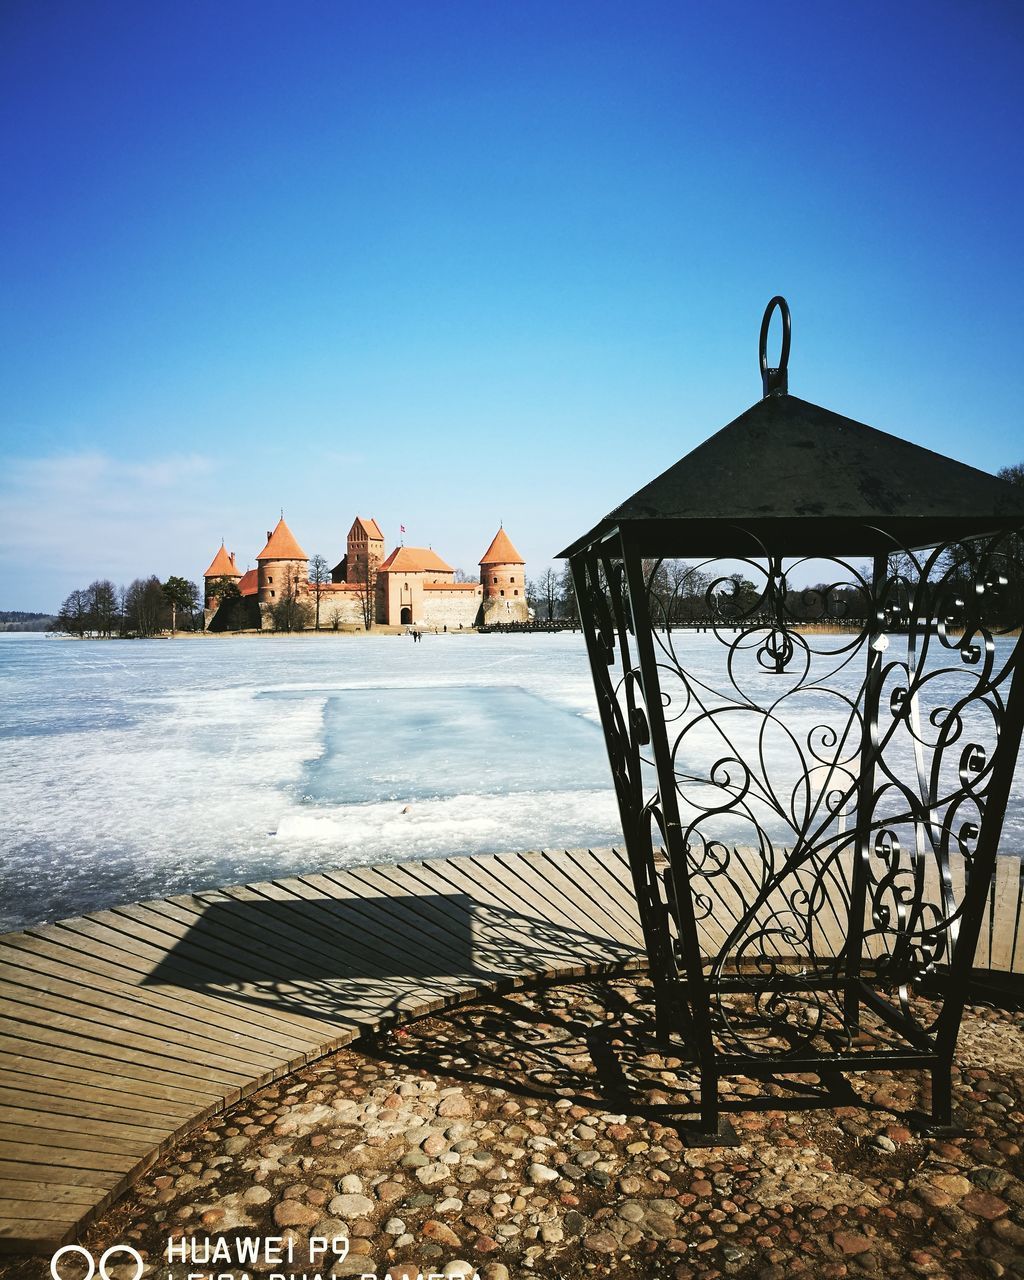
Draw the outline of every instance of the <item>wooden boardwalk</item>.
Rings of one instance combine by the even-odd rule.
[[[126,906],[0,936],[0,1251],[50,1253],[111,1202],[176,1138],[247,1093],[378,1027],[541,976],[609,972],[641,963],[641,942],[624,857],[608,850],[455,858],[331,872]]]
[[[242,1096],[375,1028],[541,977],[616,972],[645,964],[628,866],[619,851],[600,850],[453,858],[318,874],[129,905],[0,937],[0,1251],[50,1253],[117,1197],[171,1142]],[[980,969],[1024,973],[1024,868],[1017,858],[1001,858],[975,960]],[[715,886],[715,906],[701,926],[705,947],[716,950],[750,887],[753,852],[736,850],[734,875]],[[820,920],[819,955],[839,952],[846,924],[836,915]],[[953,881],[962,886],[963,866],[955,864]]]

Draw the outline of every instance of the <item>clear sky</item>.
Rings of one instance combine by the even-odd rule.
[[[1024,10],[1017,2],[804,4],[483,0],[465,3],[4,0],[0,15],[0,608],[54,609],[69,590],[99,576],[200,575],[222,539],[250,564],[281,509],[307,552],[339,557],[354,514],[376,516],[392,546],[404,522],[408,544],[431,544],[453,564],[472,571],[501,519],[534,572],[615,504],[760,397],[755,344],[764,303],[781,291],[794,309],[791,392],[990,470],[1022,459]]]

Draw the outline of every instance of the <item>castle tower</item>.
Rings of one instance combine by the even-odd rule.
[[[384,537],[375,520],[356,517],[347,537],[347,550],[345,562],[345,581],[350,584],[361,586],[374,583],[377,571],[384,559]]]
[[[205,609],[215,609],[220,595],[216,585],[223,580],[227,580],[237,585],[242,576],[242,572],[237,566],[234,553],[227,553],[223,540],[221,545],[204,575],[205,587],[204,591]]]
[[[481,582],[483,589],[482,622],[486,625],[511,622],[524,622],[528,620],[525,578],[525,562],[513,545],[501,526],[480,562]]]
[[[300,546],[282,516],[274,530],[268,532],[266,545],[257,558],[258,572],[258,600],[261,605],[272,605],[288,594],[289,586],[294,593],[307,592],[309,575],[308,556]]]

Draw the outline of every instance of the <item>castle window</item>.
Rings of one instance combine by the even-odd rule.
[[[518,596],[519,594],[518,590],[517,588],[514,592],[514,596]]]
[[[514,580],[515,582],[514,576],[510,576],[510,583],[513,583],[514,585]]]
[[[505,595],[505,592],[503,588],[500,592],[500,595],[503,596]]]
[[[273,580],[273,578],[272,577],[268,577],[267,582],[268,580],[268,584],[272,584]]]
[[[498,581],[498,577],[494,575],[493,580],[493,584],[497,585]]]
[[[273,599],[275,597],[275,593],[272,589],[270,593],[270,594]]]

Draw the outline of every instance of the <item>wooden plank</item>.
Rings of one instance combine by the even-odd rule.
[[[31,1142],[22,1143],[7,1139],[0,1127],[0,1165],[13,1164],[31,1166],[41,1170],[54,1169],[67,1170],[69,1177],[74,1170],[107,1178],[120,1179],[138,1160],[132,1153],[101,1151],[87,1143],[80,1147],[73,1147],[66,1142],[53,1146],[40,1146],[34,1137]]]
[[[252,1069],[270,1070],[278,1061],[251,1044],[245,1052],[237,1051],[228,1056],[206,1047],[206,1038],[198,1035],[191,1042],[192,1027],[174,1028],[173,1042],[153,1032],[156,1028],[133,1017],[99,1009],[82,1001],[74,1005],[76,1012],[68,1013],[68,1001],[24,988],[12,988],[10,984],[0,983],[0,1017],[77,1032],[87,1039],[120,1045],[127,1034],[131,1043],[161,1058],[191,1062],[201,1059],[211,1070],[225,1073],[223,1078],[234,1081],[246,1078]]]
[[[36,1220],[68,1225],[72,1225],[87,1211],[88,1207],[75,1202],[48,1199],[32,1200],[16,1200],[0,1197],[0,1220],[17,1221],[22,1218],[30,1216]]]
[[[1019,878],[1014,894],[1016,904],[1011,957],[1009,967],[1011,973],[1024,973],[1024,856],[1015,860],[1019,862]]]
[[[79,1212],[85,1212],[95,1204],[97,1197],[97,1188],[93,1186],[48,1181],[37,1179],[32,1182],[21,1180],[9,1180],[0,1176],[0,1200],[27,1200],[37,1204],[43,1201],[66,1206],[80,1206]]]
[[[264,1028],[263,1038],[272,1043],[280,1041],[282,1020],[248,1005],[241,994],[210,996],[201,988],[190,988],[178,982],[148,983],[147,979],[166,956],[166,948],[140,944],[136,939],[83,918],[64,922],[60,927],[52,927],[59,936],[35,937],[34,933],[11,936],[12,943],[21,946],[36,945],[52,949],[46,953],[59,959],[62,951],[75,950],[78,965],[87,965],[95,959],[96,942],[101,943],[104,955],[111,965],[128,970],[156,993],[173,993],[175,997],[201,1009],[215,1009],[230,1013],[232,1004],[249,1016],[250,1020]],[[287,1031],[286,1042],[290,1043],[318,1030],[320,1025],[314,1020],[302,1019],[289,1015],[282,1021]],[[182,978],[206,979],[209,966],[199,966],[175,956],[175,972]]]
[[[551,914],[539,915],[524,901],[502,890],[489,878],[479,877],[475,884],[456,860],[434,860],[407,865],[410,873],[432,888],[435,893],[454,892],[474,896],[481,907],[491,912],[476,918],[474,951],[485,956],[496,971],[520,980],[527,972],[542,973],[557,971],[575,975],[610,962],[609,957],[591,951],[584,956],[566,946],[565,930],[568,926]],[[547,935],[542,937],[542,926]]]
[[[521,972],[522,965],[515,963],[516,952],[524,953],[534,944],[520,924],[507,919],[483,917],[474,909],[472,932],[474,957],[496,981],[512,979]],[[443,866],[443,871],[431,860],[405,865],[409,885],[418,884],[417,896],[430,898],[434,910],[449,914],[454,927],[461,928],[466,914],[449,900],[453,896],[473,896],[478,907],[488,907],[490,898],[463,879],[462,873],[448,860],[435,860]]]
[[[176,1127],[183,1117],[165,1112],[158,1105],[145,1112],[102,1100],[96,1097],[75,1098],[21,1089],[5,1077],[0,1077],[0,1115],[6,1120],[15,1111],[41,1112],[53,1116],[94,1118],[162,1134]]]
[[[174,1099],[194,1109],[225,1095],[220,1086],[207,1084],[204,1088],[191,1088],[185,1078],[162,1071],[147,1062],[127,1062],[119,1058],[107,1058],[84,1052],[80,1046],[68,1047],[63,1037],[51,1036],[43,1039],[41,1028],[32,1028],[40,1038],[31,1040],[0,1034],[0,1070],[6,1070],[9,1063],[15,1070],[33,1071],[43,1082],[63,1085],[67,1080],[87,1080],[91,1078],[115,1088],[125,1087],[141,1099]]]
[[[393,910],[391,897],[382,896],[379,882],[358,889],[352,888],[352,877],[358,869],[340,874],[334,881],[323,875],[312,874],[273,883],[273,889],[280,893],[296,896],[308,903],[315,903],[324,925],[335,932],[342,949],[355,948],[384,972],[393,973],[395,952],[393,945],[386,936],[379,936],[380,916],[384,915],[393,920],[396,929],[408,928],[409,916],[399,907]],[[360,923],[365,931],[354,937],[350,927],[353,915]],[[350,886],[346,890],[341,887],[342,879]]]
[[[596,851],[571,849],[547,856],[563,869],[567,878],[577,886],[576,892],[585,891],[598,903],[605,905],[607,913],[617,919],[626,936],[634,946],[643,947],[643,936],[633,890],[632,874],[627,860],[614,849]]]
[[[161,1142],[175,1125],[161,1126],[158,1122],[147,1126],[120,1121],[102,1114],[71,1116],[64,1112],[19,1107],[4,1099],[0,1113],[3,1120],[3,1132],[6,1137],[12,1137],[20,1130],[64,1133],[70,1131],[80,1135],[108,1137],[130,1143],[138,1143],[140,1151],[145,1151]]]
[[[269,907],[274,903],[260,888],[254,886],[225,890],[226,900],[220,904],[218,920],[222,929],[226,920],[235,932],[225,935],[225,941],[230,942],[233,952],[244,950],[262,963],[278,966],[285,960],[294,980],[322,981],[327,975],[324,970],[337,963],[338,952],[330,940],[321,936],[312,942],[308,924],[304,927],[287,919],[285,914],[278,914],[276,919],[268,912],[266,921],[257,921],[248,906]],[[160,904],[159,913],[188,929],[194,928],[202,916],[170,901]],[[255,925],[264,931],[255,937],[249,932]]]
[[[374,902],[374,910],[391,919],[396,930],[407,931],[415,928],[418,937],[430,939],[432,956],[444,956],[453,948],[465,949],[467,937],[471,935],[472,916],[451,903],[433,901],[420,884],[394,865],[377,868],[354,868],[332,871],[328,877],[335,887],[335,891],[357,906],[358,899]]]
[[[536,887],[530,877],[518,876],[507,868],[499,859],[490,858],[486,860],[473,858],[473,865],[481,874],[481,883],[492,881],[496,888],[493,901],[502,905],[518,897],[523,906],[523,915],[538,922],[553,923],[557,929],[569,931],[560,941],[567,954],[577,962],[585,964],[591,959],[599,963],[607,963],[615,959],[614,955],[608,955],[609,947],[594,931],[593,923],[576,905],[554,895],[549,899]]]
[[[599,860],[592,855],[587,856],[585,865],[592,869],[588,884],[572,880],[554,858],[539,853],[524,855],[513,863],[508,857],[494,855],[508,873],[515,875],[519,867],[527,867],[532,874],[534,886],[541,894],[573,908],[576,917],[584,920],[589,931],[603,935],[632,949],[638,945],[633,930],[636,926],[629,927],[602,903],[600,893],[597,889],[597,873]]]
[[[101,1020],[107,1025],[120,1027],[139,1035],[156,1036],[164,1042],[168,1026],[175,1028],[180,1045],[188,1047],[190,1052],[208,1045],[217,1058],[246,1065],[252,1060],[252,1037],[237,1027],[226,1045],[219,1034],[211,1034],[207,1023],[194,1014],[186,1020],[160,1014],[158,1009],[119,999],[115,993],[100,992],[67,980],[46,976],[42,984],[31,979],[29,970],[24,981],[0,982],[0,1001],[7,996],[38,1008],[47,1008],[62,1012],[70,1006],[89,1021]],[[272,1054],[264,1053],[263,1057],[268,1064],[277,1060]],[[16,977],[8,966],[6,974]]]
[[[208,975],[214,964],[235,975],[247,984],[258,985],[261,979],[253,977],[253,967],[272,965],[280,966],[281,956],[289,956],[289,963],[294,972],[288,975],[288,981],[315,980],[323,976],[322,969],[293,957],[285,939],[279,939],[276,933],[272,942],[263,934],[254,937],[245,932],[246,922],[238,911],[232,911],[232,903],[225,903],[220,917],[223,933],[198,939],[192,934],[200,915],[192,913],[190,918],[172,903],[145,908],[132,906],[120,907],[117,912],[125,918],[148,928],[163,945],[179,954],[206,958]]]
[[[223,972],[223,983],[210,982],[211,969],[208,962],[198,969],[193,961],[188,965],[203,983],[202,988],[212,999],[221,993],[226,1003],[233,1003],[243,1011],[251,1008],[254,1014],[266,1014],[272,1007],[268,1004],[261,1007],[251,1002],[262,998],[305,994],[292,983],[275,983],[271,992],[263,991],[251,982],[251,966],[247,973],[243,961],[232,963],[225,959],[222,965],[218,959],[218,966]],[[141,935],[155,932],[140,926],[138,938],[131,936],[102,923],[84,917],[78,920],[65,922],[68,928],[80,931],[83,937],[94,939],[97,944],[105,946],[120,945],[130,948],[140,956],[148,954],[155,967],[161,963],[171,946],[167,938],[155,944]],[[322,1020],[284,1007],[280,999],[272,1006],[275,1016],[297,1034],[309,1030],[311,1037],[308,1043],[317,1044],[326,1030]],[[174,962],[176,971],[188,962],[175,953]],[[190,955],[208,953],[191,947]],[[225,984],[236,979],[238,986],[230,987]]]
[[[350,886],[353,893],[374,892],[380,895],[373,900],[380,903],[382,912],[391,915],[396,927],[407,933],[414,930],[432,959],[442,964],[453,948],[472,951],[472,914],[462,912],[452,904],[438,902],[416,881],[388,866],[377,869],[354,868],[348,871],[331,873],[336,884]]]
[[[360,976],[376,976],[365,972],[369,968],[388,979],[394,979],[396,951],[377,940],[378,920],[371,907],[366,905],[366,891],[341,899],[336,893],[322,903],[326,915],[348,911],[365,921],[365,936],[337,938],[334,955],[350,957],[346,963]],[[253,891],[268,894],[278,901],[306,901],[297,896],[298,891],[286,887],[287,881],[280,884],[271,883]],[[409,939],[403,933],[401,940],[403,949],[407,946]]]
[[[0,1221],[0,1252],[5,1254],[26,1252],[51,1253],[66,1240],[70,1230],[62,1231],[59,1225],[26,1217],[22,1217],[11,1222]]]
[[[87,1190],[94,1200],[101,1194],[117,1185],[119,1174],[109,1171],[81,1169],[36,1163],[31,1164],[0,1159],[0,1180],[8,1183],[29,1182],[42,1186],[55,1185],[80,1187]]]
[[[120,1088],[106,1087],[113,1083],[109,1077],[104,1077],[104,1084],[93,1084],[82,1079],[80,1074],[69,1073],[69,1079],[48,1071],[46,1075],[25,1073],[9,1066],[5,1055],[0,1054],[0,1088],[15,1089],[25,1093],[39,1094],[46,1098],[55,1098],[59,1090],[60,1101],[73,1101],[119,1107],[127,1111],[136,1111],[143,1115],[158,1113],[163,1116],[187,1119],[195,1113],[195,1105],[167,1099],[159,1099],[152,1096],[137,1096]]]
[[[544,917],[552,915],[574,934],[589,937],[603,935],[607,932],[595,922],[595,912],[591,903],[577,890],[569,899],[561,889],[556,889],[547,882],[537,867],[524,856],[515,854],[507,860],[500,855],[487,855],[460,861],[467,874],[488,878],[501,887],[499,893],[506,891],[517,896],[530,909],[523,913],[538,912]]]
[[[989,966],[994,970],[1009,971],[1011,965],[1015,926],[1017,919],[1021,864],[1016,858],[999,857],[996,861],[996,869],[992,887],[994,908],[991,934]]]
[[[243,1036],[237,1014],[223,998],[212,998],[203,994],[164,985],[141,985],[132,971],[108,963],[101,958],[65,947],[60,958],[39,948],[55,949],[52,945],[16,934],[6,950],[3,945],[8,939],[0,939],[0,964],[56,976],[74,972],[76,981],[89,988],[110,993],[129,992],[131,1000],[162,1012],[165,1017],[182,1018],[200,1018],[223,1035]],[[263,1040],[294,1050],[300,1049],[309,1039],[289,1035],[265,1015],[257,1015],[264,1027]],[[24,942],[35,942],[37,947],[27,946]]]
[[[163,1046],[163,1052],[156,1054],[138,1046],[119,1041],[116,1031],[108,1031],[106,1035],[91,1033],[104,1030],[92,1024],[77,1024],[74,1019],[52,1016],[46,1021],[34,1022],[8,1015],[9,1020],[5,1029],[10,1036],[46,1044],[53,1044],[95,1054],[97,1059],[108,1059],[115,1050],[118,1057],[135,1064],[180,1076],[185,1083],[206,1083],[215,1091],[228,1097],[234,1089],[236,1097],[239,1083],[245,1075],[212,1069],[202,1063],[175,1058],[172,1046]],[[96,1071],[102,1071],[102,1066],[97,1062]]]
[[[126,1167],[125,1156],[137,1161],[156,1146],[148,1139],[140,1140],[90,1131],[77,1127],[73,1129],[46,1129],[40,1126],[12,1123],[5,1126],[0,1142],[0,1159],[24,1160],[59,1164],[80,1162],[85,1167],[107,1167],[123,1171]],[[117,1159],[117,1163],[105,1166],[93,1164],[94,1159],[104,1156]],[[75,1156],[74,1160],[65,1159],[69,1154]]]
[[[378,1025],[381,1015],[391,1020],[398,1008],[426,1007],[424,1000],[433,1008],[442,1007],[447,1002],[454,987],[459,985],[457,979],[438,975],[405,975],[394,972],[397,961],[402,959],[409,940],[404,932],[401,936],[402,950],[392,952],[390,964],[375,966],[377,973],[366,975],[367,964],[359,956],[359,941],[354,944],[353,977],[344,976],[339,980],[332,980],[332,984],[350,1003],[353,1017],[365,1024]],[[343,902],[336,896],[325,905],[349,906],[358,913],[366,898],[361,894]],[[284,896],[288,891],[272,884],[260,885],[261,890]],[[366,917],[368,933],[376,933],[379,923],[372,914]],[[437,954],[432,959],[435,965],[442,963],[442,958]]]

